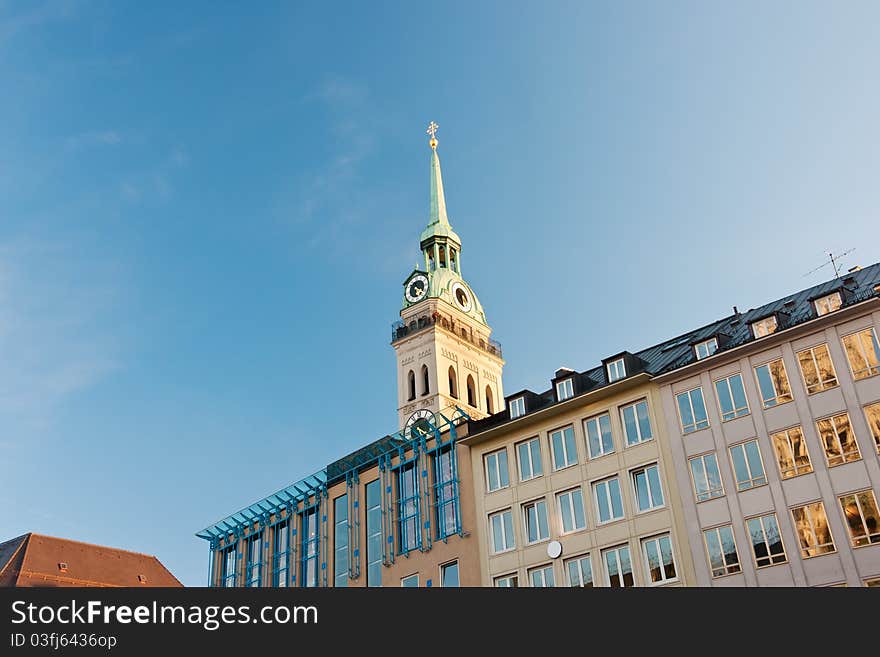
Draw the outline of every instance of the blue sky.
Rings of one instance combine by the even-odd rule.
[[[877,212],[880,207],[880,91],[876,83],[880,5],[871,2],[381,3],[252,3],[0,2],[0,508],[0,540],[31,530],[156,554],[188,586],[206,583],[207,546],[193,532],[396,428],[395,360],[388,340],[406,276],[418,258],[418,236],[427,220],[429,155],[424,125],[437,120],[450,221],[463,240],[462,265],[506,351],[505,389],[544,389],[558,365],[586,369],[611,353],[641,348],[728,314],[734,304],[744,310],[824,280],[831,268],[805,277],[829,252],[855,248],[845,265],[880,261]]]

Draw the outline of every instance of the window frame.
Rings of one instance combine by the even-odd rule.
[[[550,445],[552,472],[557,472],[574,466],[579,463],[577,448],[577,442],[574,433],[573,425],[570,424],[559,429],[548,431],[548,438]],[[564,458],[564,462],[562,466],[557,466],[557,454],[554,442],[554,435],[561,435],[561,446]],[[568,443],[566,440],[566,431],[570,431],[571,443],[571,447],[573,451],[573,460],[569,462],[569,457],[572,456],[569,452]]]
[[[825,456],[826,466],[830,468],[862,460],[861,449],[848,411],[827,416],[814,420],[815,425],[824,456]],[[831,422],[833,438],[840,452],[840,462],[831,463],[828,452],[825,440],[825,433],[821,430],[820,423]],[[856,450],[844,453],[836,420],[841,417],[845,417],[852,437],[852,442]],[[855,458],[848,458],[846,456],[855,454]]]
[[[347,587],[349,577],[351,570],[351,549],[348,493],[345,492],[333,499],[333,587]],[[344,504],[345,514],[344,518],[341,522],[337,514],[339,503]],[[340,551],[344,551],[345,557],[345,569],[341,572],[338,570],[341,562],[340,557]],[[344,532],[345,540],[345,546],[339,546],[339,535],[340,530]],[[339,584],[340,579],[345,583]]]
[[[787,563],[788,559],[787,552],[776,512],[773,512],[755,516],[751,516],[744,519],[753,557],[753,564],[757,570]],[[761,559],[769,559],[770,562],[759,566],[757,554],[749,525],[750,520],[760,520],[762,533],[767,550],[767,556]],[[779,542],[782,548],[782,561],[773,561],[774,557],[770,552],[770,544],[767,538],[767,529],[764,523],[765,518],[773,517],[779,538]]]
[[[573,382],[573,377],[569,377],[556,382],[555,386],[557,398],[559,402],[565,401],[574,397]]]
[[[628,542],[607,547],[600,551],[604,576],[604,582],[607,587],[614,588],[627,588],[636,587],[637,584],[636,579],[630,546]],[[607,559],[606,555],[610,552],[614,552],[618,571],[617,577],[621,583],[619,587],[613,587],[611,583],[611,573],[609,572]],[[629,573],[632,580],[631,586],[625,586],[622,573],[620,553],[621,550],[626,550],[630,569]]]
[[[869,430],[874,442],[877,453],[880,454],[880,401],[876,401],[867,404],[863,406],[863,411]],[[877,413],[872,425],[872,419],[870,413]]]
[[[794,426],[779,430],[769,435],[770,440],[780,476],[783,481],[814,472],[808,446],[802,425],[796,425]],[[791,438],[791,433],[798,430],[807,460],[806,466],[799,466],[796,459]],[[777,446],[777,437],[784,436],[792,466],[784,471]],[[785,474],[790,471],[792,474]]]
[[[648,586],[662,586],[680,581],[677,563],[675,559],[675,552],[670,532],[664,532],[659,534],[654,535],[640,539],[640,545]],[[658,555],[662,558],[661,540],[665,538],[668,542],[669,552],[674,573],[674,577],[668,578],[665,575],[665,563],[661,563],[661,571],[664,577],[659,580],[654,580],[651,574],[651,570],[647,547],[649,543],[655,542]]]
[[[534,436],[534,437],[526,439],[515,444],[519,479],[521,483],[543,476],[543,460],[541,451],[540,436]],[[530,475],[528,478],[523,478],[523,472],[520,447],[527,444],[528,448],[527,452],[529,457]],[[534,461],[532,448],[532,444],[537,444],[537,449],[538,467],[541,472],[535,473]]]
[[[525,502],[521,503],[524,537],[525,541],[523,546],[529,546],[541,543],[550,540],[551,535],[550,528],[550,521],[545,495]],[[534,540],[530,540],[529,535],[529,509],[535,508],[536,534],[537,538]],[[546,536],[540,536],[541,522],[540,514],[538,512],[539,505],[543,505],[544,515],[544,521],[546,528]]]
[[[509,573],[511,574],[497,576],[493,578],[493,588],[519,588],[518,581],[518,573]],[[515,586],[510,586],[510,584],[503,586],[499,586],[500,581],[513,581],[515,584]]]
[[[592,496],[595,502],[596,522],[597,526],[604,525],[623,520],[626,518],[626,513],[619,473],[590,482],[591,484]],[[616,482],[617,490],[620,502],[621,515],[616,517],[612,515],[608,520],[602,520],[601,509],[599,505],[600,501],[600,496],[598,490],[599,486],[605,485],[605,493],[604,497],[607,503],[609,511],[613,514],[613,499],[610,493],[610,486],[611,482]]]
[[[549,563],[533,567],[527,570],[527,576],[530,588],[555,588],[555,571],[553,563]],[[533,576],[533,575],[539,572],[542,573],[542,585],[539,587],[535,586]],[[546,574],[549,570],[551,583],[548,587],[546,583],[547,579]]]
[[[694,352],[697,360],[699,361],[710,357],[718,352],[718,342],[715,336],[694,345]],[[700,354],[700,347],[705,347],[706,355],[702,356]],[[709,348],[710,343],[714,348]]]
[[[487,515],[487,519],[490,549],[490,555],[496,555],[506,553],[517,549],[515,537],[516,532],[513,521],[512,507],[508,506],[489,513]],[[493,517],[500,517],[500,527],[505,545],[510,545],[501,550],[496,550],[494,529],[492,521]],[[504,519],[504,514],[509,514],[510,520],[510,536],[507,535],[507,531]]]
[[[484,465],[484,473],[487,493],[490,493],[509,488],[510,484],[509,471],[509,459],[506,446],[500,449],[494,450],[483,455]],[[495,469],[496,475],[499,485],[495,488],[491,488],[490,483],[490,470],[489,461],[491,457],[495,457]],[[505,465],[504,472],[504,477],[507,481],[502,485],[501,469],[499,455],[504,454]]]
[[[459,559],[454,559],[439,565],[439,574],[440,588],[461,588],[460,571]],[[457,571],[456,576],[458,582],[454,587],[452,586],[447,587],[445,584],[445,578],[444,576],[446,569],[454,565]]]
[[[653,427],[651,416],[650,406],[646,397],[643,397],[633,402],[630,402],[618,407],[621,424],[623,429],[624,439],[624,449],[637,446],[654,440]],[[627,408],[634,408],[635,427],[638,434],[638,440],[635,442],[630,442],[625,419],[624,414]],[[646,439],[642,434],[642,429],[639,420],[637,406],[643,403],[645,404],[648,427],[650,434]]]
[[[665,508],[666,504],[665,495],[663,491],[662,478],[660,474],[658,461],[654,461],[644,465],[629,469],[629,471],[636,508],[636,514],[643,514],[660,509]],[[638,486],[636,476],[643,472],[646,486],[646,490],[651,506],[643,509],[640,505]],[[656,473],[656,480],[660,500],[658,505],[654,499],[655,491],[653,491],[649,473],[650,469],[654,469]]]
[[[818,298],[814,299],[812,303],[816,312],[817,318],[835,312],[841,308],[843,304],[843,300],[839,291],[836,291]],[[836,308],[831,308],[829,303],[829,309],[824,311],[820,308],[819,303],[830,299],[835,296],[838,304]]]
[[[812,395],[839,387],[840,384],[827,341],[798,351],[795,355],[799,368],[801,374],[804,387],[808,395]],[[815,351],[823,348],[824,348],[829,362],[831,366],[831,371],[833,383],[823,381]],[[812,386],[807,382],[806,374],[801,356],[808,353],[814,369],[815,367],[818,389],[811,390]]]
[[[566,535],[584,531],[587,527],[586,510],[583,497],[583,490],[579,485],[559,492],[555,494],[560,531],[560,535]],[[573,525],[572,529],[566,530],[564,526],[563,496],[568,496],[568,508]],[[580,511],[583,522],[583,525],[579,527],[576,525],[577,517],[573,496],[576,492],[580,494]]]
[[[750,326],[752,334],[755,339],[759,339],[763,337],[766,337],[774,333],[778,330],[779,326],[778,318],[774,315],[770,315],[770,316],[751,322]],[[759,325],[766,326],[772,321],[772,330],[769,330],[759,336],[757,328]]]
[[[867,356],[861,336],[862,333],[870,333],[872,340],[872,344],[880,345],[880,340],[878,340],[877,331],[875,326],[871,326],[854,331],[845,335],[841,336],[841,342],[853,380],[861,380],[880,375],[880,364],[874,366],[870,365]],[[866,364],[866,368],[860,369],[857,373],[851,360],[849,352],[846,346],[846,339],[858,336],[857,340],[860,353]],[[880,361],[880,355],[875,348],[875,355]],[[862,376],[863,372],[868,372]]]
[[[411,588],[420,588],[419,577],[419,573],[410,575],[406,576],[400,578],[400,587],[405,588],[409,587],[404,582],[411,580],[415,580],[415,586]]]
[[[611,454],[615,453],[615,447],[610,413],[606,411],[604,412],[587,418],[582,421],[584,434],[587,450],[588,460],[593,460]],[[602,431],[602,419],[607,417],[608,436],[610,440],[610,449],[594,455],[592,452],[592,448],[590,440],[590,432],[589,425],[595,422],[600,449],[604,449],[604,439],[605,435]]]
[[[592,553],[587,553],[574,556],[564,560],[563,565],[566,581],[569,588],[595,588],[596,583],[592,565]],[[577,564],[578,577],[579,583],[576,584],[571,581],[571,571],[570,564]],[[585,560],[589,565],[590,580],[588,585],[584,580],[582,564]]]
[[[800,557],[804,560],[835,553],[837,550],[830,524],[825,509],[822,499],[792,507],[789,510],[800,552]],[[803,510],[813,536],[817,536],[815,529],[816,524],[813,517],[814,509],[811,507],[818,507],[821,509],[822,516],[824,516],[830,543],[810,545],[806,547],[803,544],[803,538],[801,534],[796,516],[796,512]],[[808,554],[812,550],[822,550],[814,554]],[[822,549],[830,546],[830,549]]]
[[[757,438],[753,437],[728,446],[727,449],[731,468],[733,473],[736,492],[740,493],[749,490],[765,485],[769,483],[766,470],[766,466],[763,462],[763,456],[760,449],[760,445]],[[737,475],[733,452],[734,448],[741,448],[743,452],[744,463],[750,472],[749,487],[741,488]],[[760,477],[755,477],[748,459],[746,449],[746,445],[753,442],[756,445],[762,472]],[[753,483],[762,478],[764,483]]]
[[[509,414],[511,419],[516,419],[525,415],[526,414],[525,405],[525,396],[520,396],[510,400],[509,407],[510,411]]]
[[[878,506],[876,492],[871,488],[865,488],[842,495],[838,495],[838,507],[841,511],[850,541],[850,547],[854,549],[880,544],[880,527],[872,534],[868,532],[869,528],[859,495],[869,493],[874,503],[874,508],[877,512],[878,519],[880,516],[880,506]],[[854,536],[852,526],[849,521],[844,504],[844,499],[852,497],[858,510],[862,528],[864,531],[864,538],[858,538]]]
[[[710,422],[703,392],[701,384],[698,386],[676,394],[676,410],[677,408],[680,424],[680,430],[683,435],[688,435],[710,427]],[[682,415],[681,402],[681,398],[686,396],[687,400],[693,422],[686,426]],[[699,392],[699,399],[702,405],[703,420],[698,420],[694,403],[694,393]]]
[[[707,562],[711,578],[715,579],[743,573],[742,563],[739,557],[735,534],[732,523],[729,523],[706,528],[702,530],[703,540]],[[708,543],[707,536],[709,532],[714,532],[717,540],[720,551],[720,557],[725,572],[715,575],[716,570],[712,564],[712,555]],[[724,550],[724,543],[721,536],[721,530],[728,527],[733,544],[734,552],[737,560],[735,564],[728,564],[726,556],[728,555]],[[735,566],[737,570],[729,570]]]
[[[695,498],[695,503],[699,504],[705,502],[725,496],[723,481],[718,463],[717,452],[711,451],[695,455],[687,458],[690,476]],[[700,500],[700,493],[697,488],[697,484],[692,464],[696,460],[700,460],[706,483],[706,493],[710,495]],[[711,457],[714,462],[716,472],[718,473],[719,489],[710,488],[708,472],[705,465],[707,457]],[[717,494],[710,494],[717,490],[721,492]]]
[[[611,361],[606,364],[606,376],[607,374],[609,384],[626,378],[626,365],[624,356]]]
[[[787,373],[787,369],[783,357],[779,356],[754,367],[753,369],[757,385],[759,396],[764,410],[774,408],[793,401],[794,397],[791,387],[791,380]],[[785,382],[788,389],[787,393],[783,392],[777,389],[776,382],[772,375],[771,365],[777,362],[781,363],[783,374],[785,378]],[[773,388],[774,395],[772,402],[764,397],[764,392],[761,385],[761,381],[758,371],[766,366],[770,383]],[[783,399],[787,394],[788,399]]]
[[[741,417],[747,416],[751,414],[750,406],[744,384],[742,372],[738,372],[713,380],[713,386],[722,423],[729,422]],[[745,402],[745,407],[737,407],[731,382],[735,378],[739,378],[740,384]],[[722,402],[721,396],[719,393],[719,384],[726,384],[732,407],[730,411],[725,411]]]

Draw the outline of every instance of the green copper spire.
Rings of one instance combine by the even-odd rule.
[[[430,198],[430,216],[427,228],[422,232],[421,241],[440,236],[453,240],[460,246],[461,242],[457,234],[453,231],[448,219],[439,158],[437,152],[438,141],[435,134],[439,126],[433,121],[428,125],[427,133],[431,135],[430,144],[432,150],[431,159]]]

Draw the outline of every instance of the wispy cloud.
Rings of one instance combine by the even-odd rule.
[[[15,419],[31,424],[42,425],[50,420],[52,411],[58,403],[96,383],[121,365],[114,339],[107,331],[101,331],[101,323],[113,301],[116,292],[110,284],[97,280],[114,280],[115,277],[96,276],[93,262],[87,263],[72,247],[56,242],[28,238],[0,244],[0,354],[0,415],[5,419],[0,430],[0,443],[7,441]]]

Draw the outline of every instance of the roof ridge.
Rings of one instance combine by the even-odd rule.
[[[77,540],[37,533],[35,532],[29,532],[30,536],[35,537],[46,538],[63,542],[70,543],[119,552],[122,552],[139,556],[151,558],[159,561],[155,555],[131,550]]]

